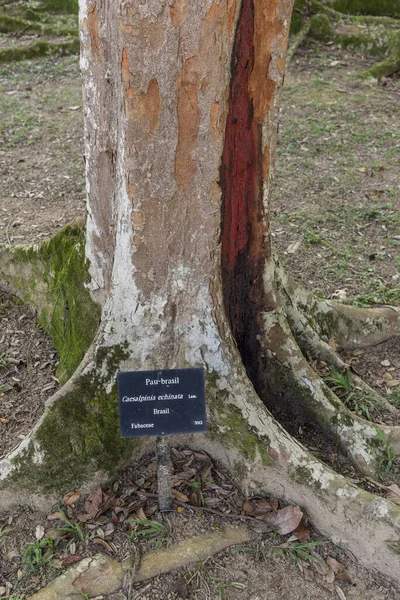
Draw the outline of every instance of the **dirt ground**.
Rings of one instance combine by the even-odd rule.
[[[0,588],[12,584],[13,599],[19,599],[44,585],[70,565],[101,550],[120,560],[176,543],[182,539],[236,525],[244,520],[253,532],[250,542],[149,581],[131,586],[128,578],[123,589],[113,594],[97,597],[106,600],[204,600],[305,600],[328,600],[333,598],[361,600],[394,600],[400,598],[400,592],[386,579],[360,567],[349,553],[343,552],[313,531],[305,516],[290,536],[273,532],[268,524],[271,514],[277,514],[283,509],[276,499],[258,499],[246,500],[225,471],[204,453],[174,448],[172,453],[174,470],[173,494],[180,502],[171,513],[159,513],[156,502],[157,482],[154,454],[145,458],[140,463],[128,467],[110,489],[97,489],[87,497],[71,490],[49,514],[40,514],[24,507],[0,517],[0,555],[1,559]],[[299,547],[288,555],[289,539]],[[158,528],[155,532],[145,533],[154,523]],[[148,519],[143,526],[137,519]],[[284,510],[297,510],[287,506]],[[295,528],[297,521],[288,527]]]
[[[357,304],[400,303],[399,247],[400,243],[400,109],[400,80],[387,81],[385,86],[357,80],[355,75],[368,64],[364,58],[328,46],[324,48],[308,45],[297,54],[287,74],[284,91],[272,214],[272,236],[287,269],[322,297],[346,299],[357,297]],[[0,66],[1,117],[0,122],[0,246],[31,245],[46,239],[71,220],[84,214],[85,204],[81,90],[77,56],[27,61]],[[79,557],[103,550],[121,559],[132,551],[132,526],[126,523],[143,509],[146,517],[163,524],[171,541],[237,522],[223,513],[228,509],[234,514],[242,513],[244,500],[231,483],[227,474],[213,475],[214,484],[189,485],[198,482],[198,468],[184,491],[200,491],[220,515],[196,509],[177,509],[168,517],[171,527],[152,502],[143,504],[139,491],[155,485],[155,476],[142,471],[150,465],[135,465],[116,482],[110,495],[123,496],[125,518],[121,521],[110,508],[88,520],[80,520],[84,511],[84,497],[62,508],[73,528],[53,548],[44,545],[40,552],[45,564],[29,570],[30,549],[64,525],[26,507],[0,516],[0,596],[7,594],[15,600],[22,600]],[[103,600],[161,599],[290,600],[310,599],[399,600],[400,593],[391,582],[358,566],[352,557],[328,543],[317,547],[320,560],[288,555],[283,547],[289,536],[254,532],[254,541],[244,549],[229,550],[211,560],[117,593]],[[16,445],[35,421],[58,384],[54,375],[58,357],[35,321],[35,316],[15,299],[3,295],[0,306],[0,457]],[[358,354],[344,357],[363,377],[395,405],[400,408],[400,345],[398,339]],[[328,556],[344,565],[331,582],[325,571]],[[135,537],[133,546],[143,552],[155,546],[157,540],[139,541]],[[236,505],[228,504],[226,491],[236,499]],[[311,529],[309,540],[323,541]],[[32,389],[39,391],[33,400]]]

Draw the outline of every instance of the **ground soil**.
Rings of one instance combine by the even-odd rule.
[[[104,596],[104,600],[156,600],[199,600],[204,599],[245,600],[327,600],[334,598],[365,600],[398,600],[400,592],[388,580],[359,566],[352,557],[317,535],[304,515],[301,526],[291,534],[302,539],[304,555],[287,556],[286,549],[290,536],[271,532],[266,520],[273,510],[269,508],[265,516],[251,516],[242,494],[224,470],[204,453],[175,448],[172,453],[174,470],[173,489],[181,502],[169,513],[159,514],[156,500],[157,482],[154,456],[150,455],[125,470],[110,489],[98,489],[89,496],[67,494],[50,514],[41,514],[24,507],[0,517],[0,525],[5,533],[0,538],[0,555],[1,559],[0,588],[12,581],[14,594],[19,598],[32,592],[81,558],[101,551],[121,560],[176,543],[185,538],[227,527],[235,527],[238,522],[245,522],[253,532],[251,541],[244,546],[229,549],[209,559],[143,583],[131,586],[129,580],[120,592]],[[30,547],[42,543],[44,560],[47,552],[55,553],[48,564],[29,568]],[[146,529],[134,519],[148,519],[159,524],[162,532],[155,535],[136,535]],[[337,573],[329,572],[328,563],[333,559],[339,563]],[[269,499],[275,510],[282,510],[277,500]],[[49,540],[56,545],[49,551]],[[266,510],[261,500],[260,511]]]
[[[50,339],[38,325],[36,316],[30,308],[14,298],[5,295],[0,293],[0,452],[0,459],[9,452],[27,436],[43,412],[45,401],[58,388],[58,381],[54,374],[57,363],[57,356]]]
[[[302,48],[290,65],[284,91],[273,206],[272,233],[283,262],[292,274],[323,297],[349,298],[356,295],[360,304],[399,302],[400,186],[398,167],[400,156],[399,82],[388,80],[385,86],[357,80],[356,74],[368,66],[366,58],[330,47],[309,46]],[[0,167],[0,245],[8,247],[38,243],[75,218],[83,216],[85,206],[81,90],[77,57],[25,61],[0,67],[0,89],[2,100]],[[347,575],[329,584],[309,561],[299,562],[279,552],[270,554],[269,549],[288,540],[270,533],[256,534],[250,551],[228,551],[202,565],[168,575],[111,596],[106,600],[202,598],[287,600],[340,598],[374,600],[399,600],[400,594],[391,582],[361,568],[352,558],[328,543],[317,550],[322,557],[332,556],[344,564]],[[14,359],[0,369],[0,384],[13,386],[2,392],[0,422],[0,455],[14,446],[38,417],[46,399],[55,389],[42,390],[54,383],[57,356],[27,308],[4,296],[0,319],[0,355]],[[130,531],[119,518],[115,524],[109,511],[87,521],[79,521],[84,511],[83,497],[73,506],[64,506],[65,515],[85,532],[84,543],[69,533],[57,546],[55,558],[46,566],[28,574],[25,551],[27,542],[35,542],[39,524],[48,536],[55,525],[44,516],[26,507],[0,516],[0,590],[11,584],[17,599],[39,587],[68,565],[69,558],[105,550],[122,559],[131,552]],[[373,386],[388,397],[393,404],[400,404],[399,386],[388,383],[400,379],[399,339],[345,358]],[[177,509],[170,515],[172,541],[233,522],[229,517],[209,514],[201,510]],[[219,481],[219,491],[203,491],[210,498],[223,498],[214,508],[240,513],[243,501],[237,488],[225,488],[237,502],[235,507],[227,502]],[[140,514],[134,490],[125,497],[128,502],[127,517]],[[146,517],[165,523],[153,501],[144,506]],[[125,473],[113,488],[114,495],[128,487]],[[137,546],[143,553],[156,542],[151,541]],[[112,548],[93,540],[93,531]],[[244,585],[243,589],[221,585],[235,582]],[[140,472],[144,465],[135,465],[130,473]],[[335,465],[347,461],[336,454]],[[314,443],[316,455],[322,450]],[[149,487],[156,484],[154,475]]]

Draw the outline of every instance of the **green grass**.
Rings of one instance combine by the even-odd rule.
[[[12,530],[12,528],[8,525],[2,525],[4,526],[0,526],[0,539],[3,538],[7,537],[8,535]]]
[[[155,521],[143,519],[129,519],[128,522],[133,524],[135,528],[130,534],[131,543],[140,540],[154,540],[156,549],[164,545],[164,544],[168,547],[171,543],[171,525],[169,520],[167,526]]]
[[[393,390],[391,395],[389,399],[392,404],[396,407],[400,409],[400,389],[395,389],[397,390]]]
[[[361,307],[366,307],[378,304],[382,304],[387,305],[400,303],[400,287],[388,287],[381,281],[374,282],[374,290],[365,294],[357,296],[346,301],[346,303]]]
[[[361,390],[355,388],[350,379],[348,371],[341,372],[331,368],[329,376],[324,378],[325,381],[329,386],[340,398],[347,407],[352,411],[368,420],[371,420],[371,410],[375,408],[377,403],[375,399]]]
[[[57,543],[49,537],[45,537],[40,540],[29,542],[24,546],[21,557],[22,561],[31,572],[35,572],[49,564],[52,560],[54,558],[55,550]]]
[[[65,514],[60,508],[59,511],[62,516],[65,525],[56,528],[56,531],[67,534],[69,536],[78,541],[85,542],[88,540],[88,537],[84,531],[79,523],[75,523],[70,521]]]
[[[12,388],[13,387],[7,384],[0,384],[0,395],[4,395],[5,392],[11,390]]]
[[[285,543],[279,546],[275,546],[271,548],[271,554],[278,554],[286,556],[292,558],[295,562],[299,562],[301,560],[305,560],[310,562],[314,562],[317,560],[310,552],[317,547],[325,544],[326,542],[319,541],[309,542],[299,542],[295,541]]]
[[[393,450],[390,444],[388,444],[382,431],[377,427],[376,429],[377,435],[380,441],[382,450],[382,456],[380,460],[378,465],[380,473],[382,477],[386,477],[392,469],[394,463],[394,459]]]

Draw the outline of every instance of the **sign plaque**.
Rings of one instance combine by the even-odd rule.
[[[204,369],[190,368],[167,370],[127,372],[118,372],[118,385],[120,420],[120,437],[161,436],[173,434],[198,433],[206,431],[206,420],[204,378]]]

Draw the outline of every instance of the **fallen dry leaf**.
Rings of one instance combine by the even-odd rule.
[[[310,531],[308,527],[303,523],[300,523],[296,529],[292,532],[292,537],[297,540],[303,542],[308,541],[310,538]]]
[[[346,583],[352,584],[353,583],[350,576],[347,572],[348,571],[343,570],[336,575],[336,580]]]
[[[188,496],[183,493],[178,491],[179,490],[172,489],[171,492],[172,497],[181,502],[189,502],[189,500]]]
[[[331,584],[334,582],[335,578],[335,574],[332,568],[330,566],[328,569],[328,573],[324,576],[324,579],[327,583]]]
[[[257,533],[263,533],[270,532],[270,531],[275,528],[273,526],[269,525],[262,519],[258,518],[254,518],[248,522],[248,524],[250,528],[251,529]]]
[[[353,351],[352,355],[355,357],[356,357],[360,356],[364,354],[364,350],[360,349],[357,349]]]
[[[392,380],[386,382],[386,385],[389,387],[396,387],[400,385],[400,380],[396,379],[392,379]]]
[[[296,253],[299,248],[300,248],[302,241],[301,239],[289,245],[286,250],[286,253],[292,254]]]
[[[344,593],[340,587],[336,586],[335,587],[337,595],[340,599],[341,600],[346,600],[346,597]]]
[[[311,551],[311,555],[313,556],[314,560],[312,564],[315,570],[321,575],[325,578],[328,575],[330,568],[326,562],[317,552],[313,551]]]
[[[100,545],[109,552],[113,553],[113,550],[109,543],[103,539],[101,538],[95,538],[94,537],[93,542]]]
[[[88,514],[79,514],[77,517],[77,518],[80,522],[84,523],[90,520],[91,518],[92,517]]]
[[[397,484],[393,484],[389,486],[388,485],[387,490],[386,497],[394,503],[398,505],[400,505],[400,488]]]
[[[63,567],[64,566],[67,566],[79,561],[83,559],[83,557],[78,555],[69,555],[69,556],[65,558],[62,562]]]
[[[207,465],[207,466],[212,465],[212,461],[209,455],[206,453],[202,451],[193,451],[193,454],[196,459],[197,460]]]
[[[63,501],[66,506],[72,505],[73,504],[80,498],[81,494],[78,492],[69,492],[64,496]]]
[[[334,339],[335,338],[330,338],[328,344],[334,352],[336,352],[338,348],[338,346]]]
[[[244,512],[249,515],[253,515],[255,511],[255,508],[251,500],[250,499],[246,499],[243,504],[242,508],[243,512]]]
[[[271,512],[263,516],[263,520],[279,534],[284,535],[293,532],[299,525],[303,516],[303,514],[298,506],[288,506],[275,512]]]
[[[96,516],[103,501],[103,493],[101,487],[98,487],[93,493],[89,495],[85,501],[85,509],[92,519]]]
[[[326,560],[326,561],[329,566],[334,572],[335,573],[337,573],[343,570],[344,569],[344,565],[332,557],[328,556]]]
[[[65,521],[65,515],[64,515],[60,512],[55,512],[47,516],[47,519],[51,521],[52,520],[60,520]]]
[[[142,507],[139,507],[137,511],[137,518],[140,520],[146,520],[147,518],[147,517]]]
[[[0,418],[0,423],[6,425],[4,424],[8,424],[9,420],[5,418]]]

